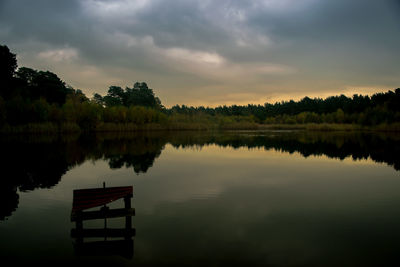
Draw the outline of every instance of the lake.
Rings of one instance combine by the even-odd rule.
[[[160,265],[191,266],[398,266],[400,262],[400,155],[400,137],[396,134],[287,131],[254,132],[250,131],[228,132],[158,132],[127,134],[108,134],[73,136],[4,136],[0,138],[1,151],[0,224],[0,255],[2,260],[16,264],[66,265],[149,266]],[[131,222],[136,232],[132,239],[111,237],[84,237],[85,246],[77,246],[79,240],[70,234],[77,225],[71,219],[74,189],[102,188],[104,182],[106,187],[133,186],[132,206],[136,210]],[[83,221],[84,228],[125,228],[125,217]],[[118,200],[107,205],[112,209],[123,207],[124,201]],[[90,248],[90,244],[100,244],[106,247]]]

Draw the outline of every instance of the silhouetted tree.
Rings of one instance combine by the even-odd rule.
[[[104,105],[108,107],[119,106],[123,106],[127,107],[132,106],[142,106],[156,108],[161,108],[161,102],[158,97],[155,97],[153,90],[149,88],[145,82],[136,82],[132,88],[126,87],[125,90],[118,86],[110,86],[107,95],[103,97],[96,93],[93,100],[99,104]]]
[[[108,92],[108,93],[103,99],[107,107],[123,105],[124,103],[125,93],[123,89],[121,87],[117,86],[110,86]]]
[[[105,105],[103,97],[100,94],[96,93],[93,96],[92,101],[97,104],[102,106]]]
[[[13,86],[13,79],[17,65],[16,55],[10,52],[9,48],[8,47],[4,45],[0,45],[0,96],[1,96],[6,99],[7,98],[12,94]]]
[[[16,74],[20,90],[20,96],[27,97],[33,99],[44,98],[50,103],[56,103],[60,105],[64,104],[68,93],[73,93],[70,87],[69,89],[66,85],[57,75],[51,72],[47,71],[38,71],[25,67],[21,67],[23,68],[19,68]]]

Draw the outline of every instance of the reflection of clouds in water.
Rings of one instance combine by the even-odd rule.
[[[148,255],[160,255],[154,258],[168,259],[175,262],[169,255],[175,255],[172,251],[186,251],[187,259],[205,260],[208,254],[214,261],[229,258],[235,261],[254,259],[255,254],[259,262],[280,266],[284,261],[288,266],[309,265],[325,265],[327,259],[338,266],[340,261],[357,262],[362,259],[355,256],[359,252],[365,256],[365,266],[369,266],[368,255],[373,255],[388,263],[392,260],[393,254],[384,245],[376,248],[375,244],[388,244],[397,248],[393,241],[398,238],[397,225],[400,219],[395,211],[400,198],[392,186],[399,185],[400,181],[393,176],[393,171],[383,166],[373,166],[363,171],[353,166],[341,168],[340,161],[331,161],[335,166],[323,173],[325,179],[320,179],[321,172],[310,177],[301,175],[313,173],[312,171],[296,170],[291,174],[298,179],[276,188],[258,183],[259,179],[250,175],[239,184],[234,185],[226,184],[218,197],[207,199],[189,199],[179,202],[165,200],[159,202],[152,213],[143,212],[137,223],[146,238],[142,244]],[[190,248],[182,247],[188,243],[174,242],[165,244],[160,240],[184,240],[190,237]],[[382,174],[391,178],[382,182]],[[192,186],[197,189],[199,183]],[[182,190],[191,190],[183,186]],[[232,172],[239,166],[234,166]]]
[[[325,133],[321,134],[283,133],[256,135],[194,133],[174,134],[159,133],[154,135],[134,136],[130,139],[106,138],[81,142],[74,140],[55,146],[55,142],[48,146],[59,161],[67,164],[68,170],[56,186],[50,189],[44,188],[50,183],[38,183],[34,191],[20,193],[19,208],[8,221],[2,222],[2,244],[16,241],[18,250],[25,249],[35,256],[39,250],[54,251],[56,246],[62,243],[62,257],[69,257],[64,245],[72,242],[69,238],[72,191],[79,188],[101,187],[103,180],[108,187],[134,185],[134,196],[133,205],[136,209],[134,224],[138,232],[135,242],[135,263],[153,265],[170,264],[228,265],[233,262],[244,265],[283,266],[342,266],[344,261],[350,265],[376,266],[374,259],[379,259],[379,265],[389,266],[398,253],[400,235],[397,230],[400,220],[397,210],[400,202],[398,173],[391,167],[364,159],[366,155],[378,155],[383,146],[393,150],[385,150],[385,162],[392,162],[398,138],[375,139],[365,136]],[[136,175],[133,169],[130,155],[147,157],[149,153],[160,157],[154,159],[146,172]],[[111,169],[109,159],[119,155],[129,155],[119,169]],[[4,153],[2,165],[14,160],[13,166],[20,166],[25,162],[11,159]],[[27,151],[37,151],[37,145],[27,143],[21,147]],[[14,236],[31,237],[22,242]],[[349,155],[354,155],[361,160],[353,162]],[[33,233],[47,233],[36,237]],[[92,227],[103,227],[94,222]],[[6,246],[7,251],[12,251],[12,246]]]
[[[286,190],[287,187],[296,186],[300,183],[308,182],[317,180],[322,181],[331,181],[338,183],[348,179],[358,179],[358,171],[367,177],[370,172],[376,175],[387,168],[373,163],[369,160],[362,160],[369,163],[361,167],[350,159],[344,160],[347,164],[343,166],[343,161],[333,160],[325,156],[313,156],[306,158],[297,153],[293,154],[277,152],[273,150],[238,148],[240,149],[222,148],[215,145],[204,146],[200,152],[184,149],[175,149],[168,144],[157,162],[157,167],[151,169],[147,177],[135,179],[135,184],[143,189],[138,192],[138,198],[142,198],[146,211],[153,213],[156,206],[165,201],[176,203],[183,203],[192,199],[217,198],[231,188],[238,186],[260,186],[274,190]],[[142,192],[145,187],[150,192]]]
[[[247,182],[278,188],[287,184],[296,183],[298,179],[296,174],[323,179],[330,168],[338,164],[342,167],[346,165],[352,168],[362,166],[360,162],[368,164],[360,170],[377,167],[370,162],[384,162],[398,170],[398,137],[390,135],[351,133],[273,132],[266,132],[259,134],[255,132],[231,132],[222,134],[210,133],[172,133],[155,132],[126,135],[102,135],[97,139],[82,137],[78,139],[72,137],[60,140],[35,139],[2,141],[1,164],[6,173],[13,173],[14,177],[6,177],[3,181],[4,196],[17,188],[22,191],[40,188],[50,188],[60,182],[62,177],[76,176],[81,177],[72,189],[80,188],[84,180],[91,187],[98,187],[105,180],[110,187],[116,184],[124,185],[125,180],[129,179],[146,186],[151,184],[152,191],[142,196],[151,210],[158,201],[166,200],[180,202],[193,198],[203,199],[217,196],[225,191],[227,185],[232,186],[242,183],[245,178]],[[88,160],[96,165],[85,164],[90,171],[83,171],[87,168],[72,169]],[[11,208],[3,208],[4,214],[10,214]],[[332,161],[327,158],[342,159]],[[120,181],[117,177],[124,177]],[[19,204],[14,201],[15,207]]]

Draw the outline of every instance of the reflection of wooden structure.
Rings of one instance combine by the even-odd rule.
[[[96,254],[100,255],[111,254],[118,254],[128,258],[133,257],[133,242],[132,237],[135,236],[135,230],[132,226],[132,218],[135,214],[135,209],[131,207],[131,199],[133,196],[133,187],[131,186],[105,188],[103,185],[103,188],[83,189],[73,191],[73,205],[70,219],[76,223],[76,228],[71,230],[71,236],[76,239],[75,249],[78,254],[87,254],[91,255]],[[94,220],[97,219],[104,219],[104,229],[83,229],[83,221],[88,220]],[[107,218],[118,218],[125,217],[125,228],[114,229],[112,228],[107,228]],[[123,197],[125,206],[126,207],[117,209],[111,209],[105,205]],[[104,241],[100,241],[84,242],[84,238],[104,238]],[[85,211],[84,210],[100,206],[102,206],[99,211]],[[107,240],[107,238],[119,238],[124,238],[121,240]]]

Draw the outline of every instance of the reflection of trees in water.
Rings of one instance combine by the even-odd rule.
[[[351,156],[354,160],[368,159],[369,158],[376,162],[384,162],[400,171],[400,158],[397,156],[400,152],[400,138],[393,134],[380,134],[353,132],[314,132],[300,131],[298,132],[279,132],[257,133],[232,133],[220,135],[205,136],[197,136],[199,138],[174,136],[168,140],[175,147],[203,146],[214,144],[224,147],[241,148],[241,147],[252,148],[259,148],[267,150],[273,149],[279,151],[292,153],[297,152],[306,157],[313,155],[316,156],[324,155],[330,158],[344,159]]]
[[[103,159],[108,161],[111,168],[132,167],[136,173],[144,173],[153,165],[155,158],[159,156],[166,141],[146,135],[131,135],[129,138],[117,136],[105,136],[98,138],[95,136],[84,136],[67,139],[63,138],[57,138],[31,137],[27,139],[23,136],[2,138],[0,142],[1,149],[0,154],[0,165],[2,172],[2,177],[0,180],[0,220],[4,219],[17,209],[19,199],[18,190],[23,192],[33,190],[37,188],[50,188],[58,184],[64,174],[69,170],[77,165],[81,164],[86,160],[94,160]]]
[[[214,144],[224,147],[241,148],[239,147],[271,149],[292,153],[297,152],[306,157],[313,155],[325,155],[329,157],[342,159],[349,157],[356,159],[365,159],[369,158],[377,162],[384,162],[400,171],[400,159],[396,156],[400,154],[400,138],[395,135],[386,135],[359,133],[336,133],[332,132],[322,133],[305,132],[285,133],[222,133],[186,132],[154,132],[152,133],[139,133],[135,134],[86,136],[76,137],[37,138],[15,137],[1,138],[0,165],[2,172],[2,177],[0,181],[0,221],[17,209],[19,198],[17,191],[28,191],[37,188],[50,188],[58,183],[66,172],[77,165],[81,164],[86,160],[95,160],[102,159],[108,161],[110,168],[115,169],[124,167],[131,168],[137,174],[147,172],[163,149],[166,143],[170,143],[175,147],[199,147]]]
[[[39,142],[21,141],[17,142],[8,140],[1,140],[0,145],[2,148],[0,154],[0,164],[2,173],[2,177],[0,181],[0,193],[1,197],[0,206],[0,220],[9,215],[15,210],[18,204],[19,197],[16,191],[29,191],[38,188],[49,188],[57,184],[65,173],[75,164],[67,158],[66,147],[66,143],[60,142],[51,143],[49,142]]]
[[[10,184],[5,184],[2,180],[0,188],[0,220],[4,220],[4,219],[12,214],[16,209],[18,205],[19,201],[19,196],[17,193],[17,188],[14,186]]]
[[[101,136],[101,150],[105,153],[101,156],[106,160],[107,160],[111,169],[116,169],[124,167],[129,168],[133,168],[134,172],[138,174],[141,173],[146,173],[148,169],[152,166],[155,160],[161,153],[167,140],[165,137],[156,133],[151,133],[145,134],[141,134],[116,136],[115,135]]]
[[[304,132],[298,134],[296,138],[290,136],[277,136],[263,145],[267,149],[272,148],[278,150],[286,151],[291,153],[298,152],[305,157],[312,155],[325,155],[331,158],[343,159],[351,156],[355,160],[367,159],[369,158],[376,162],[384,162],[400,171],[400,161],[397,156],[400,151],[400,140],[394,136],[383,135],[356,133],[310,133]]]
[[[153,165],[154,159],[160,155],[162,151],[156,151],[158,152],[151,153],[147,153],[139,155],[134,155],[130,154],[126,155],[113,156],[109,158],[109,165],[111,169],[118,169],[123,167],[124,166],[127,168],[132,167],[137,174],[141,172],[144,173]]]

